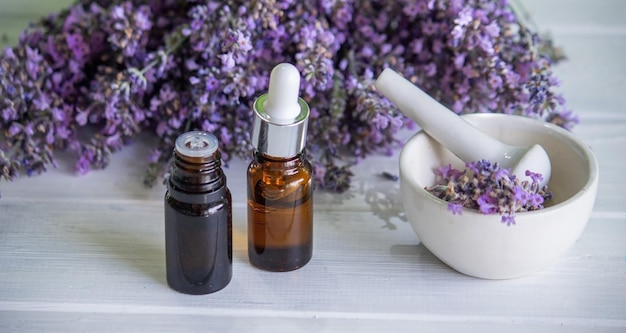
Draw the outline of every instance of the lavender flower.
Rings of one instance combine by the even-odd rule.
[[[384,68],[392,67],[458,113],[501,112],[540,118],[570,129],[579,119],[564,107],[565,99],[553,90],[559,83],[551,71],[553,62],[561,58],[549,39],[542,39],[519,20],[507,1],[467,0],[346,0],[342,1],[242,0],[78,1],[65,11],[48,17],[24,31],[17,46],[5,50],[0,57],[0,122],[5,140],[0,143],[0,179],[13,180],[22,169],[28,175],[41,173],[54,164],[53,151],[70,149],[76,156],[75,170],[79,173],[108,166],[110,156],[143,132],[153,133],[160,139],[149,162],[145,183],[151,185],[167,172],[174,140],[181,132],[200,128],[214,133],[220,140],[225,161],[235,156],[247,158],[251,149],[250,136],[253,100],[267,90],[269,71],[279,62],[293,62],[303,75],[301,94],[312,106],[307,149],[314,166],[317,186],[340,192],[350,187],[350,166],[374,153],[390,154],[401,145],[394,135],[405,126],[416,126],[373,88],[374,77]],[[508,177],[502,170],[497,179]],[[450,169],[455,178],[463,178]],[[455,205],[450,210],[461,212]]]
[[[501,168],[497,163],[482,160],[466,163],[466,169],[461,171],[453,168],[449,164],[436,169],[435,174],[437,178],[436,184],[425,188],[429,192],[441,199],[448,201],[447,210],[456,215],[462,215],[462,208],[474,209],[484,214],[500,214],[502,223],[508,226],[515,224],[515,214],[518,212],[542,209],[544,201],[551,199],[552,193],[548,191],[547,186],[540,188],[539,183],[543,178],[541,174],[526,170],[526,176],[532,178],[530,182],[526,180],[520,182],[515,176],[510,174],[510,170]]]
[[[462,215],[462,205],[458,203],[450,202],[449,204],[448,202],[447,209],[448,211],[452,212],[453,215]]]

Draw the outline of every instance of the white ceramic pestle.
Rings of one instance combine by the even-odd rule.
[[[551,165],[550,160],[546,152],[541,146],[536,144],[529,147],[510,146],[499,141],[482,132],[431,97],[412,83],[391,69],[387,68],[380,74],[375,83],[376,88],[391,101],[407,116],[413,120],[428,134],[465,162],[481,160],[487,160],[499,163],[501,167],[510,168],[512,173],[522,180],[531,179],[524,174],[529,170],[535,173],[539,173],[544,177],[539,186],[545,186],[549,181],[551,174]]]

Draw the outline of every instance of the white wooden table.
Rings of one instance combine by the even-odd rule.
[[[619,0],[584,1],[535,0],[524,2],[541,29],[551,31],[557,43],[563,47],[570,60],[556,68],[570,106],[581,116],[581,124],[573,131],[593,148],[600,163],[601,176],[598,196],[589,224],[577,242],[565,255],[541,272],[515,280],[491,281],[467,277],[447,267],[422,246],[403,217],[398,183],[377,177],[381,171],[397,172],[397,157],[371,157],[357,167],[353,188],[343,196],[316,192],[314,259],[302,269],[288,273],[271,273],[252,268],[247,259],[245,188],[243,181],[247,161],[234,161],[226,171],[234,202],[234,278],[227,288],[217,293],[203,296],[182,295],[168,288],[165,279],[163,204],[164,187],[145,189],[141,183],[151,138],[146,137],[114,156],[110,168],[81,177],[73,175],[70,159],[61,158],[60,168],[42,176],[0,184],[3,197],[0,201],[0,332],[158,332],[162,331],[245,332],[408,332],[459,331],[469,329],[478,332],[626,332],[626,2]],[[28,21],[71,1],[0,0],[0,36],[6,31],[11,43]]]

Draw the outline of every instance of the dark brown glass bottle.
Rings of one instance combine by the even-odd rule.
[[[250,262],[255,266],[270,271],[288,271],[297,269],[308,263],[312,256],[313,240],[313,193],[311,173],[311,166],[302,153],[288,159],[276,158],[256,152],[254,159],[248,169],[248,249]]]
[[[299,96],[300,73],[292,64],[283,63],[276,66],[271,72],[268,93],[258,97],[253,106],[255,116],[253,125],[252,144],[255,150],[254,157],[247,171],[248,213],[248,253],[250,262],[256,267],[271,271],[291,271],[302,267],[309,262],[312,256],[313,240],[313,195],[311,166],[305,158],[304,150],[310,110],[306,102]]]
[[[180,292],[190,294],[206,294],[220,290],[227,286],[232,277],[232,201],[230,192],[226,185],[226,178],[221,168],[221,158],[216,137],[206,132],[194,131],[182,134],[176,141],[173,166],[168,182],[168,190],[165,196],[165,224],[167,280],[170,287]]]

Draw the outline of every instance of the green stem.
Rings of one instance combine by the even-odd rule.
[[[139,72],[142,76],[150,69],[157,65],[160,62],[165,62],[168,56],[173,52],[177,50],[180,45],[188,38],[181,35],[183,34],[180,34],[180,30],[175,33],[179,35],[179,39],[178,37],[174,44],[170,45],[165,51],[161,51],[161,57],[153,60]]]

